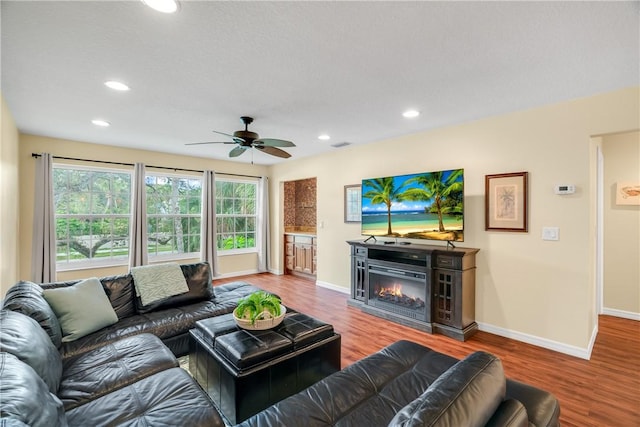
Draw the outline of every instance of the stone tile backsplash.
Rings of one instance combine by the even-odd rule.
[[[290,232],[315,232],[317,220],[316,211],[316,178],[310,178],[308,179],[284,182],[284,221],[285,231]]]

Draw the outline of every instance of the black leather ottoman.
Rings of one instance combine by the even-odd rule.
[[[341,336],[333,331],[333,327],[301,313],[288,312],[283,321],[277,328],[264,331],[247,331],[237,327],[231,314],[198,321],[195,328],[190,331],[191,340],[189,361],[191,373],[209,395],[228,424],[236,424],[279,401],[302,390],[329,375],[340,370]]]

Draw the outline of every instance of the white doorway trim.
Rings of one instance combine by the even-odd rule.
[[[604,159],[602,151],[602,138],[598,137],[596,144],[596,267],[596,313],[599,315],[603,313],[604,271],[604,205]]]

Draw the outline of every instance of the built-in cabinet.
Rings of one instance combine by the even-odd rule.
[[[317,267],[316,260],[317,247],[316,242],[316,178],[309,178],[300,180],[284,182],[283,208],[284,212],[285,266],[285,274],[296,274],[300,276],[315,279]]]
[[[317,253],[316,238],[314,235],[292,234],[285,234],[285,265],[287,273],[304,275],[305,276],[316,276],[316,263]]]

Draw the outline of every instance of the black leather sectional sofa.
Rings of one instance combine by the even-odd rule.
[[[275,427],[286,426],[325,427],[329,426],[452,427],[535,427],[559,427],[560,406],[556,398],[546,391],[505,378],[501,362],[495,356],[485,352],[476,352],[461,361],[413,342],[397,341],[389,346],[316,383],[303,391],[279,402],[241,423],[240,427]]]
[[[173,296],[156,303],[144,306],[135,292],[133,277],[129,274],[99,278],[114,310],[118,317],[118,322],[75,341],[63,343],[60,348],[63,359],[104,345],[124,337],[145,332],[155,335],[178,357],[189,353],[189,330],[193,328],[197,320],[213,317],[231,312],[236,306],[239,299],[259,289],[244,282],[235,282],[213,287],[211,270],[207,262],[180,265],[189,289],[187,293]],[[72,281],[41,284],[42,290],[76,285],[77,281]],[[11,296],[11,289],[7,295]]]
[[[71,342],[62,342],[62,331],[56,315],[43,296],[43,290],[75,285],[76,281],[45,284],[21,282],[13,286],[6,294],[0,314],[0,425],[26,425],[35,427],[76,426],[224,426],[223,421],[206,394],[190,375],[179,367],[176,356],[188,353],[188,333],[197,320],[231,312],[240,298],[258,289],[241,281],[212,288],[210,267],[206,262],[180,266],[190,289],[187,293],[169,298],[155,305],[142,308],[137,299],[131,274],[99,279],[118,318],[116,323]]]
[[[130,275],[102,278],[101,283],[118,318],[116,323],[72,342],[62,342],[60,325],[55,314],[43,296],[43,289],[72,286],[75,282],[39,285],[26,282],[18,283],[7,292],[0,313],[0,426],[190,426],[224,426],[223,421],[208,396],[188,373],[179,367],[175,356],[188,353],[188,333],[197,320],[231,312],[239,298],[258,289],[242,281],[212,288],[210,268],[206,263],[181,266],[189,288],[189,292],[165,300],[152,307],[141,307],[137,301]],[[500,361],[492,355],[480,352],[460,361],[412,342],[398,342],[329,376],[303,391],[281,401],[243,422],[243,427],[298,426],[491,426],[554,427],[559,425],[559,404],[553,395],[542,390],[505,378]]]

